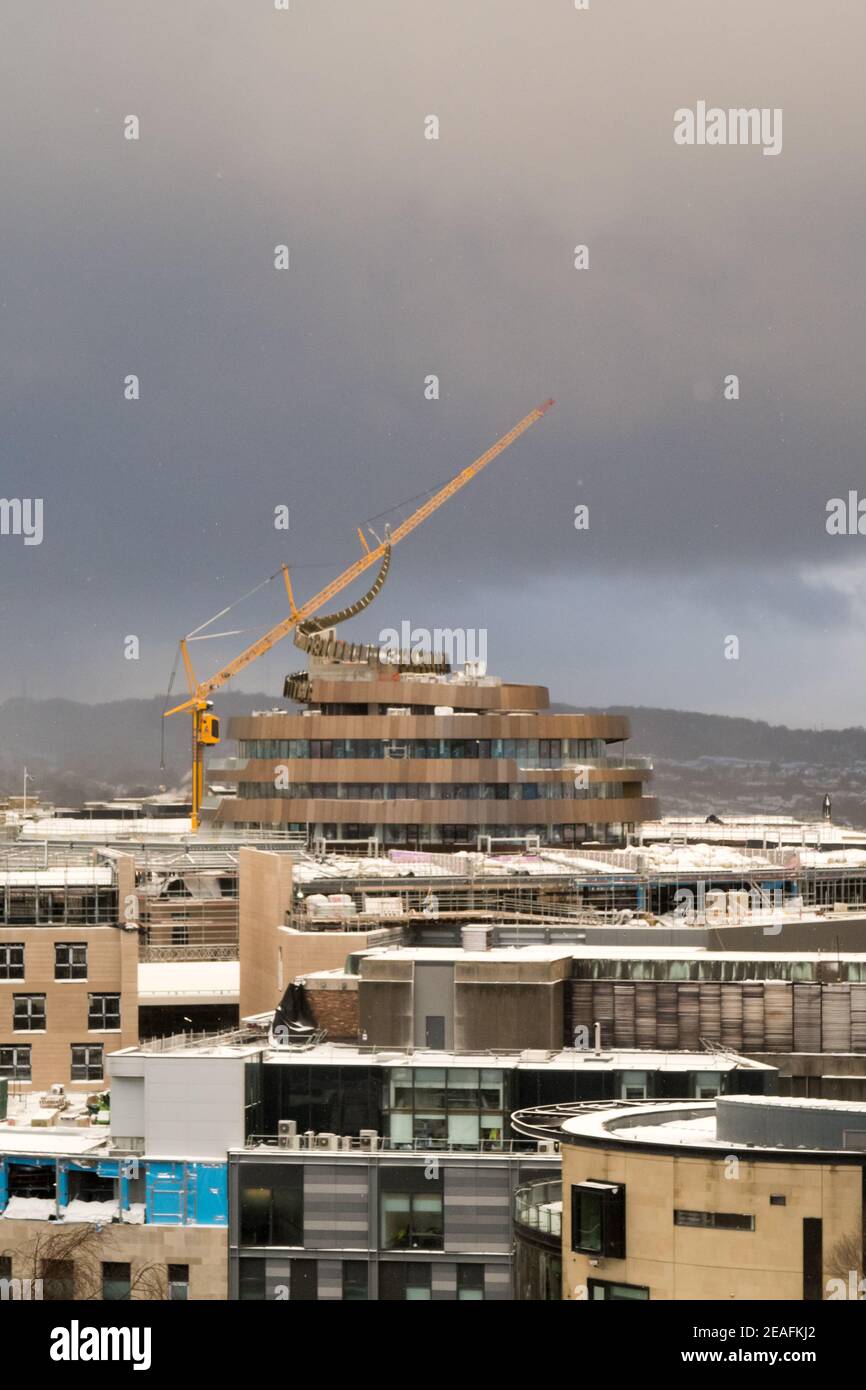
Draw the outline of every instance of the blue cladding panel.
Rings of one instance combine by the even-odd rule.
[[[147,1165],[146,1186],[146,1222],[156,1224],[182,1225],[184,1221],[184,1165],[180,1163],[160,1163]]]
[[[188,1165],[187,1206],[187,1223],[202,1225],[227,1225],[228,1214],[227,1203],[227,1165],[215,1163],[199,1163]]]
[[[211,1225],[226,1226],[228,1222],[227,1183],[227,1165],[216,1163],[148,1163],[146,1178],[146,1219],[148,1223],[178,1225]]]

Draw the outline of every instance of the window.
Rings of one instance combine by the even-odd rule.
[[[239,1289],[238,1293],[239,1301],[264,1301],[266,1297],[266,1261],[262,1259],[244,1259],[240,1261],[239,1278]]]
[[[457,1264],[457,1301],[482,1301],[484,1297],[484,1266],[480,1264]]]
[[[9,1080],[28,1081],[32,1080],[31,1059],[31,1049],[29,1045],[23,1046],[0,1046],[0,1078],[4,1078]]]
[[[41,1262],[41,1276],[43,1280],[43,1300],[48,1301],[73,1301],[75,1292],[74,1262],[70,1260],[46,1260]]]
[[[187,1301],[189,1297],[189,1266],[184,1264],[169,1264],[167,1268],[168,1286],[168,1301]]]
[[[717,1072],[697,1072],[696,1077],[695,1095],[697,1099],[713,1099],[721,1092],[721,1074]]]
[[[4,1255],[0,1257],[0,1281],[9,1281],[12,1277],[12,1260],[11,1256]]]
[[[647,1098],[647,1073],[643,1071],[626,1071],[621,1074],[621,1099],[628,1100],[643,1100]]]
[[[804,1218],[802,1235],[803,1289],[803,1301],[822,1301],[823,1295],[822,1282],[823,1260],[823,1235],[822,1218]]]
[[[55,980],[82,980],[87,978],[87,945],[83,943],[55,943]]]
[[[289,1294],[290,1301],[318,1301],[318,1270],[317,1261],[312,1259],[292,1260],[290,1265]]]
[[[89,994],[88,999],[88,1029],[96,1031],[115,1031],[121,1028],[120,1006],[120,994]]]
[[[593,1301],[620,1301],[649,1300],[649,1291],[648,1287],[614,1283],[607,1281],[588,1279],[588,1291],[589,1299]]]
[[[689,1210],[674,1210],[674,1224],[678,1226],[731,1230],[753,1231],[755,1227],[754,1216],[745,1214]]]
[[[13,1030],[18,1031],[41,1031],[45,1029],[46,1021],[45,994],[36,994],[32,995],[13,995]]]
[[[344,1261],[342,1267],[342,1293],[343,1301],[368,1301],[368,1267],[366,1261]]]
[[[432,1297],[431,1267],[429,1263],[400,1263],[382,1262],[379,1267],[379,1301],[430,1301]]]
[[[116,1301],[129,1300],[131,1289],[131,1265],[127,1262],[102,1262],[102,1297],[104,1301]]]
[[[426,1178],[424,1166],[402,1166],[383,1166],[380,1172],[380,1193],[381,1240],[383,1249],[442,1250],[444,1239],[442,1177]]]
[[[72,1081],[102,1081],[104,1073],[103,1050],[103,1045],[72,1044],[71,1049],[71,1066],[70,1077]]]
[[[301,1246],[303,1242],[303,1169],[301,1164],[241,1164],[240,1169],[240,1206],[241,1244],[257,1246]]]
[[[786,1206],[786,1196],[782,1194],[770,1194],[770,1205],[779,1206]]]
[[[24,944],[2,944],[0,948],[0,980],[24,979]]]
[[[572,1226],[571,1242],[573,1251],[611,1258],[625,1258],[625,1187],[621,1184],[615,1185],[590,1180],[571,1188]]]

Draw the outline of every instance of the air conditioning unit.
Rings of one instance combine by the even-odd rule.
[[[454,708],[447,706],[434,706],[434,716],[449,716],[454,714]]]
[[[371,1129],[361,1129],[359,1133],[359,1137],[360,1149],[368,1151],[379,1149],[379,1138],[378,1131]]]
[[[560,1150],[560,1145],[559,1141],[543,1139],[538,1141],[537,1148],[539,1153],[557,1154]]]
[[[295,1146],[289,1141],[297,1137],[297,1120],[283,1119],[278,1122],[278,1146],[285,1148],[290,1148]]]
[[[347,1135],[340,1138],[340,1148],[343,1150],[351,1150],[353,1146],[353,1136]]]
[[[340,1144],[339,1136],[330,1132],[321,1132],[315,1135],[315,1148],[321,1150],[335,1150],[339,1148]]]
[[[303,1141],[302,1147],[309,1149],[316,1147],[316,1132],[312,1130],[304,1131],[303,1137],[302,1135]]]
[[[409,714],[409,710],[406,707],[400,706],[402,707],[386,707],[386,714],[392,716],[397,716]]]

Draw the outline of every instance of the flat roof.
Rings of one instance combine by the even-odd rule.
[[[115,881],[115,872],[111,866],[56,866],[49,868],[21,868],[10,870],[0,870],[0,886],[21,887],[34,886],[44,888],[75,886],[112,886]]]
[[[863,1163],[862,1151],[811,1145],[756,1143],[717,1136],[717,1109],[714,1101],[683,1104],[679,1102],[666,1104],[658,1101],[639,1105],[616,1104],[588,1107],[584,1112],[562,1120],[561,1133],[592,1141],[595,1148],[605,1141],[618,1145],[631,1143],[666,1149],[682,1147],[718,1151],[725,1154],[743,1151],[775,1157],[788,1154],[802,1159],[808,1155],[833,1157],[834,1163],[842,1153],[852,1162]],[[813,1110],[866,1114],[866,1104],[771,1096],[736,1096],[718,1098],[726,1102],[772,1111],[795,1108],[805,1112]]]
[[[486,960],[509,961],[531,960],[550,961],[567,957],[577,960],[661,960],[768,961],[825,961],[830,958],[854,961],[866,961],[866,951],[837,951],[828,941],[828,949],[807,951],[713,950],[697,944],[693,946],[642,944],[628,945],[563,942],[560,946],[533,944],[522,946],[493,947],[483,951],[465,951],[459,946],[422,947],[382,946],[363,949],[356,953],[364,957],[427,960],[445,962],[451,959],[482,962]],[[828,940],[834,924],[828,922]],[[610,927],[611,932],[616,933],[620,928]],[[625,929],[641,924],[632,922]]]
[[[738,1069],[775,1072],[775,1067],[728,1051],[700,1052],[624,1049],[606,1049],[601,1052],[567,1049],[552,1052],[528,1049],[512,1052],[457,1053],[445,1051],[407,1050],[384,1048],[373,1050],[350,1044],[322,1043],[306,1049],[270,1048],[265,1058],[265,1065],[317,1064],[346,1065],[378,1065],[384,1068],[536,1070],[609,1072],[627,1070],[726,1072]]]
[[[349,1043],[322,1042],[306,1047],[272,1047],[265,1032],[260,1038],[225,1036],[157,1040],[113,1052],[108,1059],[139,1056],[186,1057],[245,1057],[263,1053],[265,1065],[346,1065],[435,1069],[452,1068],[514,1070],[543,1068],[564,1071],[654,1070],[659,1071],[776,1071],[774,1066],[728,1051],[685,1051],[650,1049],[605,1049],[600,1052],[571,1049],[552,1051],[527,1049],[510,1051],[469,1053],[368,1047]]]
[[[34,1128],[22,1125],[10,1126],[4,1123],[0,1127],[0,1154],[68,1155],[79,1155],[109,1149],[108,1127],[78,1128],[62,1128],[55,1126]]]

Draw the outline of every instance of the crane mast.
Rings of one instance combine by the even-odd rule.
[[[180,647],[190,698],[165,713],[165,718],[188,710],[192,717],[192,830],[198,830],[203,791],[204,749],[220,742],[218,717],[209,713],[210,703],[207,697],[258,658],[269,651],[300,623],[316,614],[335,596],[373,565],[381,561],[386,549],[399,543],[538,421],[555,402],[549,399],[529,413],[485,452],[446,483],[392,532],[386,540],[371,549],[359,528],[358,533],[364,553],[351,565],[300,607],[295,606],[288,570],[282,566],[291,613],[205,681],[199,681],[192,666],[186,637],[180,640]]]

